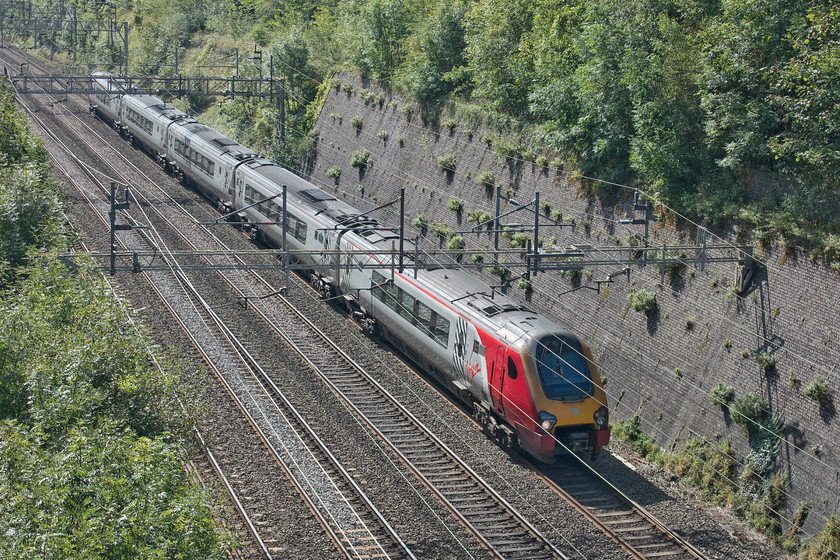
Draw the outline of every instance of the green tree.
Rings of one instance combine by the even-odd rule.
[[[782,118],[783,127],[769,139],[769,147],[780,169],[798,178],[798,194],[796,207],[805,211],[805,219],[816,219],[829,224],[838,224],[838,217],[835,211],[840,193],[837,187],[840,176],[840,53],[840,10],[833,6],[827,6],[820,2],[813,2],[807,13],[793,25],[788,36],[793,50],[790,58],[774,69],[770,76],[774,92],[770,99],[770,104]]]
[[[523,48],[523,36],[530,30],[532,15],[529,2],[525,0],[477,0],[466,15],[467,43],[467,55],[475,88],[474,95],[489,102],[492,108],[519,116],[527,112],[529,89],[533,75],[533,59]]]
[[[398,83],[420,101],[435,101],[464,85],[469,78],[464,51],[466,44],[463,20],[467,11],[467,4],[460,0],[443,0],[435,6],[429,16],[420,22],[420,28],[413,34],[408,43],[408,55],[401,71]]]
[[[353,57],[355,62],[363,74],[370,74],[379,79],[389,81],[404,59],[406,48],[406,41],[410,33],[410,25],[412,21],[411,5],[405,0],[367,0],[359,9]]]

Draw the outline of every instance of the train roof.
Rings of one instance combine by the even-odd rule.
[[[186,138],[192,140],[196,138],[205,144],[206,147],[214,150],[221,155],[228,155],[239,161],[254,162],[263,162],[262,165],[268,165],[270,162],[239,143],[221,134],[208,126],[187,116],[188,120],[179,124],[178,128],[185,133]]]
[[[154,96],[145,94],[139,94],[130,96],[125,98],[128,103],[135,103],[156,116],[173,121],[178,120],[186,122],[198,122],[182,111]]]
[[[109,92],[128,94],[135,94],[138,92],[137,88],[131,85],[129,81],[124,78],[115,75],[109,72],[96,72],[92,74],[93,79],[104,89]]]
[[[287,186],[287,195],[305,206],[314,210],[316,214],[323,216],[349,228],[370,228],[379,226],[375,219],[356,219],[361,213],[358,209],[340,200],[287,169],[268,160],[263,160],[264,164],[252,166],[245,172],[249,175],[257,176],[266,184],[271,184],[279,186]]]
[[[542,335],[550,333],[572,338],[576,335],[545,318],[527,306],[514,299],[495,290],[481,280],[462,270],[446,268],[418,270],[417,281],[424,289],[432,290],[448,304],[483,327],[496,333],[508,336],[512,341],[528,335],[538,338]]]

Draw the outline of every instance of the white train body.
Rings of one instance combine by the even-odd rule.
[[[372,331],[376,331],[475,410],[476,417],[504,443],[522,448],[541,460],[551,461],[556,453],[587,451],[596,453],[608,442],[609,429],[605,395],[590,351],[577,337],[463,271],[425,266],[413,263],[414,244],[404,239],[405,268],[401,273],[396,266],[399,233],[361,215],[360,211],[152,96],[127,91],[125,82],[100,72],[93,77],[92,109],[183,181],[198,188],[218,209],[250,224],[251,232],[266,244],[279,247],[283,241],[281,187],[287,187],[286,241],[290,250],[310,252],[299,259],[310,266],[311,282],[326,296],[340,296],[353,315]]]

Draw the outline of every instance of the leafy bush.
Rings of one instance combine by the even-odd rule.
[[[424,230],[429,227],[429,223],[424,214],[419,214],[412,222],[413,226],[419,229]]]
[[[450,198],[447,204],[448,209],[454,212],[459,213],[463,210],[463,201],[458,198]]]
[[[341,169],[337,166],[331,166],[326,172],[326,177],[333,179],[337,182],[340,178],[341,174]]]
[[[637,414],[625,421],[619,421],[614,423],[612,427],[612,434],[617,438],[629,442],[637,454],[644,459],[654,462],[661,462],[663,458],[661,447],[649,436],[641,431],[640,426],[640,418]]]
[[[518,287],[523,290],[527,292],[531,291],[533,289],[532,282],[529,280],[525,278],[520,278],[518,283]]]
[[[735,397],[734,389],[730,386],[723,383],[718,383],[713,386],[710,392],[710,399],[713,404],[717,405],[726,406]]]
[[[456,121],[453,119],[448,119],[442,123],[442,126],[448,129],[451,134],[457,125]]]
[[[190,424],[196,413],[191,383],[184,369],[160,356],[154,358],[163,365],[163,372],[151,366],[151,342],[132,325],[127,313],[102,280],[85,266],[71,275],[63,265],[45,259],[33,266],[14,294],[0,301],[0,395],[14,395],[15,401],[0,401],[0,461],[5,475],[0,476],[0,517],[8,529],[0,542],[0,550],[35,550],[44,535],[49,535],[49,556],[59,558],[105,558],[103,542],[124,557],[174,557],[186,559],[227,559],[225,547],[231,539],[214,526],[211,495],[197,486],[192,486],[183,467],[188,457],[186,442],[191,438]]]
[[[49,250],[64,245],[64,234],[61,215],[62,190],[51,180],[46,163],[48,157],[40,139],[30,133],[24,115],[19,112],[4,84],[0,89],[0,172],[0,290],[8,283],[13,281],[17,269],[25,264],[27,253],[33,250]]]
[[[476,182],[487,190],[492,190],[495,186],[494,176],[492,171],[484,171],[476,177]]]
[[[755,392],[748,392],[743,395],[736,397],[731,407],[732,415],[732,419],[737,423],[744,424],[750,429],[756,428],[766,414],[767,408],[767,402]]]
[[[438,157],[437,161],[439,168],[443,171],[447,172],[451,172],[455,170],[456,164],[456,157],[453,153],[449,153]]]
[[[508,274],[510,274],[510,269],[499,262],[499,266],[492,266],[488,272],[494,276],[497,276],[503,281],[507,280]]]
[[[351,126],[360,131],[363,125],[363,119],[359,115],[355,115],[351,120]]]
[[[800,560],[836,560],[840,555],[840,520],[835,515],[831,515],[816,539],[810,539],[806,542],[801,551],[799,556]]]
[[[445,238],[453,232],[452,228],[441,222],[432,222],[431,227],[432,232],[436,235],[441,238]]]
[[[367,150],[362,148],[358,150],[352,154],[351,163],[352,166],[358,168],[362,171],[366,169],[370,163],[370,154]]]
[[[803,394],[807,397],[817,402],[823,406],[827,405],[832,399],[832,391],[826,378],[821,376],[817,376],[808,383],[803,389]]]
[[[774,370],[776,365],[776,359],[766,351],[764,351],[759,353],[755,354],[754,358],[757,364],[766,372],[770,372]]]
[[[389,132],[388,131],[383,129],[379,131],[377,135],[383,142],[387,140],[389,136]]]
[[[714,445],[705,438],[692,438],[687,441],[682,449],[673,453],[665,453],[664,464],[669,470],[688,483],[700,489],[704,499],[719,505],[725,505],[731,502],[733,494],[737,492],[737,485],[733,482],[737,477],[737,466],[734,449],[731,440],[727,438]]]
[[[642,312],[649,316],[653,316],[658,309],[658,304],[655,293],[644,289],[639,289],[632,292],[628,295],[628,301],[633,310],[637,312]]]
[[[463,236],[457,235],[451,238],[446,246],[450,250],[461,250],[465,248],[465,240]]]

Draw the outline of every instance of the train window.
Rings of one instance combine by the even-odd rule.
[[[255,191],[252,186],[246,183],[244,195],[245,202],[248,204],[252,204],[254,201],[254,197]]]
[[[384,286],[386,282],[386,279],[383,275],[376,271],[373,271],[372,276],[372,282],[373,284],[371,292],[374,298],[384,302],[385,294]]]
[[[413,319],[414,313],[415,298],[410,295],[402,290],[400,290],[400,303],[398,313],[399,311],[400,315],[411,321]]]
[[[298,220],[297,225],[294,236],[298,241],[305,242],[307,237],[307,224],[302,220]]]
[[[306,242],[307,225],[304,221],[290,214],[287,214],[287,220],[288,224],[285,228],[287,232],[300,242]]]
[[[432,337],[440,344],[445,347],[448,346],[448,340],[449,336],[450,324],[446,318],[442,317],[433,311],[431,321],[431,327]]]
[[[380,301],[404,318],[408,320],[424,334],[443,346],[447,347],[448,343],[450,324],[448,320],[440,316],[430,308],[403,290],[395,286],[381,273],[374,270],[371,277],[373,285],[371,291],[372,296]]]
[[[417,301],[414,314],[413,321],[412,321],[415,326],[419,326],[424,332],[430,332],[430,328],[432,312],[430,308],[421,302]]]
[[[518,370],[512,358],[508,356],[507,363],[508,376],[511,380],[518,378]]]

